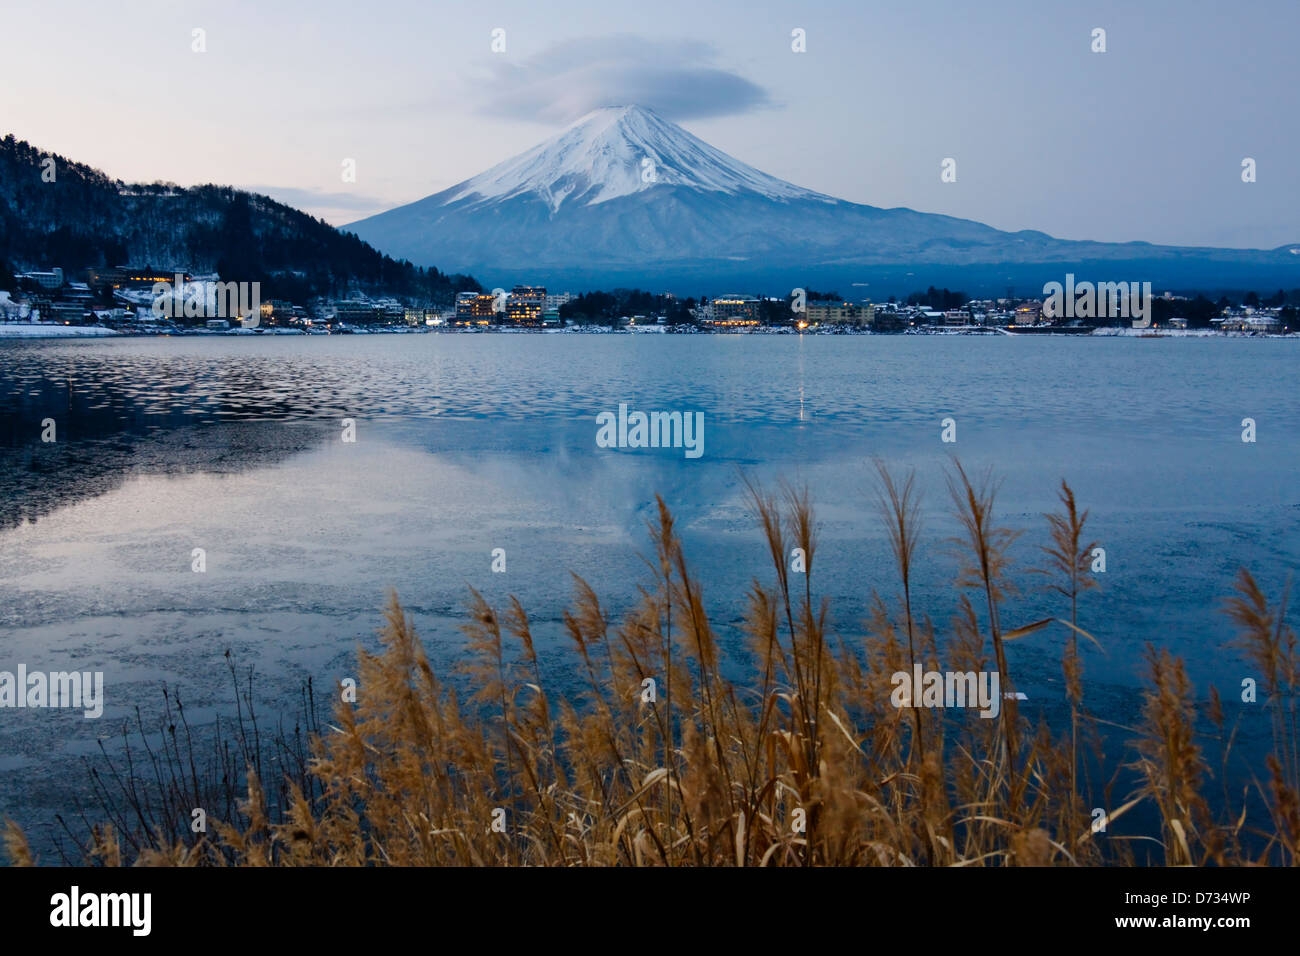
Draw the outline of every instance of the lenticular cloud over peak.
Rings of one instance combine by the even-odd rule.
[[[507,60],[500,62],[465,91],[483,115],[567,124],[595,109],[635,102],[653,107],[660,115],[676,120],[737,115],[773,105],[765,88],[717,63],[716,50],[705,42],[689,40],[664,41],[626,35],[567,39],[522,62]]]

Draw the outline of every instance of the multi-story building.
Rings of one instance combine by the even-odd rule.
[[[376,301],[375,306],[379,321],[385,324],[395,324],[404,323],[406,311],[405,306],[394,298],[384,298]]]
[[[62,268],[56,267],[47,272],[29,272],[21,274],[21,278],[34,282],[44,289],[58,290],[64,285],[64,273]]]
[[[51,304],[48,316],[49,320],[62,324],[82,325],[87,313],[87,308],[83,303],[59,301]]]
[[[462,292],[457,294],[455,305],[456,318],[459,320],[464,320],[468,321],[472,316],[473,306],[477,293],[471,292]]]
[[[712,309],[712,324],[721,327],[738,327],[758,325],[760,304],[758,298],[736,294],[729,294],[714,298],[711,303]]]
[[[334,303],[334,318],[336,322],[347,325],[370,324],[378,322],[381,316],[376,304],[367,300],[345,300]]]
[[[179,270],[168,271],[131,266],[123,266],[90,271],[88,277],[90,286],[102,287],[106,286],[116,289],[151,287],[156,283],[165,282],[171,284],[175,283],[177,274],[181,275],[181,282],[189,282],[193,278],[189,274]]]
[[[803,318],[809,325],[849,325],[863,327],[871,325],[874,317],[875,307],[871,303],[857,304],[845,302],[834,302],[814,301],[806,304],[806,311]]]
[[[494,308],[496,297],[490,293],[461,292],[457,295],[456,304],[456,316],[455,320],[457,325],[485,325],[490,323],[495,316]]]
[[[506,318],[509,324],[520,326],[536,326],[541,324],[542,314],[546,308],[547,293],[545,287],[515,286],[506,301]]]
[[[1017,325],[1033,325],[1038,322],[1042,314],[1042,303],[1038,302],[1031,302],[1020,305],[1016,308],[1014,314],[1014,323]]]
[[[566,304],[575,297],[570,293],[566,292],[564,293],[548,293],[545,297],[545,310],[558,310],[561,306]]]
[[[406,308],[404,314],[404,320],[408,326],[417,327],[431,326],[441,324],[441,314],[439,310],[427,308]]]

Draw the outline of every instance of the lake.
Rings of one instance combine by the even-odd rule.
[[[589,580],[614,618],[635,602],[657,492],[670,504],[726,650],[743,667],[739,623],[749,582],[774,580],[741,477],[808,485],[821,533],[813,576],[841,640],[857,636],[874,588],[891,600],[899,588],[877,507],[872,458],[916,471],[924,495],[916,604],[944,633],[955,607],[952,505],[943,478],[954,454],[971,470],[995,469],[1001,521],[1026,532],[1013,549],[1021,593],[1003,616],[1008,627],[1067,611],[1028,569],[1042,565],[1047,521],[1063,476],[1090,512],[1088,531],[1106,550],[1106,571],[1081,603],[1080,620],[1106,650],[1085,650],[1087,701],[1104,718],[1129,725],[1137,719],[1146,641],[1183,655],[1199,696],[1216,683],[1248,749],[1268,730],[1262,711],[1239,703],[1241,678],[1251,676],[1220,608],[1239,566],[1247,566],[1276,599],[1300,555],[1300,425],[1293,376],[1300,343],[1293,340],[970,336],[427,335],[0,341],[0,670],[103,670],[106,702],[100,721],[65,711],[0,709],[0,813],[36,825],[85,795],[81,760],[136,713],[157,714],[163,685],[182,687],[191,722],[228,710],[232,695],[224,651],[256,671],[259,694],[291,707],[307,674],[320,689],[351,673],[357,643],[372,647],[386,589],[396,588],[439,668],[451,668],[464,647],[458,627],[470,585],[494,602],[516,593],[552,651],[575,573]],[[703,413],[702,452],[598,446],[596,417],[623,404],[633,411]],[[1063,628],[1043,631],[1009,645],[1010,668],[1027,699],[1021,712],[1060,720]],[[557,652],[549,657],[549,677],[564,686],[569,662]],[[1255,420],[1257,441],[1242,442],[1243,418]],[[493,549],[504,549],[506,572],[491,572]],[[940,440],[946,418],[954,422],[956,442]]]

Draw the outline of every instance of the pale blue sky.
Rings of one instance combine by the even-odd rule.
[[[0,129],[128,180],[228,183],[271,193],[338,224],[439,191],[533,145],[560,128],[573,111],[636,97],[735,157],[800,185],[859,202],[957,215],[1007,229],[1034,228],[1065,238],[1271,248],[1300,240],[1300,97],[1296,73],[1300,4],[1294,0],[1073,2],[916,0],[883,3],[672,0],[442,3],[399,0],[286,2],[126,0],[120,3],[3,0],[0,66]],[[1258,182],[1241,183],[1242,157],[1257,159]],[[957,183],[940,183],[940,161],[957,159]],[[1107,53],[1089,50],[1094,27],[1107,30]],[[356,159],[357,183],[341,182],[342,159]],[[491,30],[506,29],[506,53],[491,52]],[[792,53],[790,32],[805,29],[807,53]],[[194,28],[206,30],[206,53],[191,52]]]

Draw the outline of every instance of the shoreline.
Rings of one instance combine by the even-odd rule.
[[[898,332],[884,332],[845,326],[832,326],[808,329],[776,326],[742,330],[704,328],[692,326],[674,327],[658,325],[634,328],[614,328],[607,326],[572,326],[564,328],[449,327],[431,328],[377,328],[311,332],[292,328],[238,329],[216,331],[203,329],[174,330],[118,330],[100,326],[68,326],[21,323],[0,323],[0,339],[27,340],[129,338],[218,338],[222,337],[287,336],[308,337],[332,335],[518,334],[731,335],[781,335],[914,336],[974,336],[1084,338],[1253,338],[1286,339],[1296,335],[1246,330],[1178,329],[1103,327],[1092,328],[1027,326],[1022,329],[988,326],[958,327],[920,327]]]

